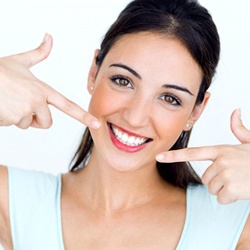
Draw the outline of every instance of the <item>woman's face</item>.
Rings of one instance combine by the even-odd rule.
[[[114,168],[123,171],[135,169],[142,166],[154,166],[156,154],[169,150],[176,141],[183,130],[187,130],[187,123],[197,121],[208,99],[208,93],[202,105],[194,106],[202,78],[202,71],[188,51],[178,40],[152,33],[142,33],[132,34],[121,37],[109,51],[99,69],[93,64],[90,71],[88,89],[92,96],[89,106],[89,112],[102,121],[101,129],[91,131],[94,142],[94,150],[100,158]]]

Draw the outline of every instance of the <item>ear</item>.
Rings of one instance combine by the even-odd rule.
[[[206,92],[204,98],[203,102],[201,104],[195,105],[195,106],[190,116],[184,129],[184,131],[186,131],[190,130],[193,126],[194,123],[198,120],[205,108],[211,95],[209,92]]]
[[[89,71],[88,78],[88,83],[87,88],[89,93],[92,94],[94,88],[96,76],[98,71],[98,66],[96,64],[96,59],[100,51],[99,49],[96,49],[94,54],[94,58],[93,58],[91,66]]]

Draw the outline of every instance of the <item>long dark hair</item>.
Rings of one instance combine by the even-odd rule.
[[[100,51],[96,59],[96,64],[100,67],[105,57],[111,48],[120,37],[128,34],[146,31],[153,32],[173,37],[182,42],[203,71],[203,77],[196,102],[196,106],[202,103],[206,91],[209,87],[211,83],[219,60],[220,48],[219,36],[215,25],[209,12],[195,0],[134,0],[127,5],[107,32],[101,44]],[[180,187],[185,188],[190,184],[201,184],[201,180],[191,166],[189,162],[175,163],[161,163],[157,162],[156,166],[161,177],[168,182]],[[85,166],[90,155],[93,145],[93,141],[89,130],[87,127],[79,147],[72,161],[73,165],[71,171]],[[191,131],[183,131],[178,139],[170,150],[181,149],[187,147],[191,132]]]

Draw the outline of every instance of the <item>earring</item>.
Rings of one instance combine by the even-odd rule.
[[[187,123],[186,126],[188,128],[192,128],[193,127],[193,123]]]
[[[93,85],[92,87],[91,85],[90,90],[93,91],[94,89]]]

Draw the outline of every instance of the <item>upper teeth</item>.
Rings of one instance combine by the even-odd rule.
[[[113,131],[115,136],[118,140],[124,144],[128,145],[129,146],[138,146],[146,142],[147,138],[142,138],[133,136],[129,136],[127,133],[123,132],[116,128],[117,127],[112,126],[112,131]]]

